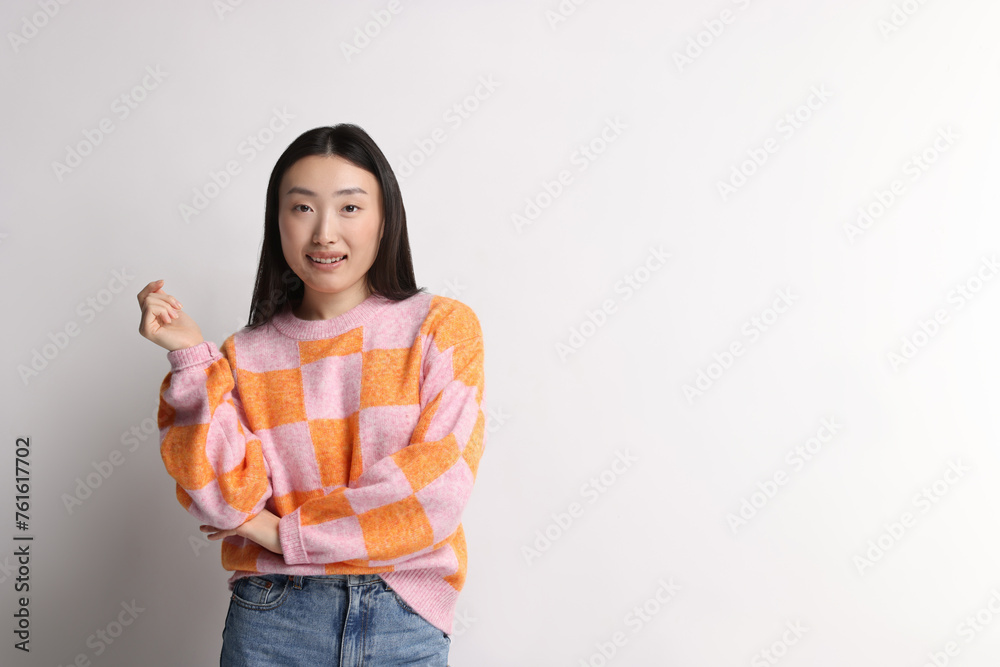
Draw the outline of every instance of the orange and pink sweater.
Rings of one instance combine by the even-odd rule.
[[[226,536],[221,545],[222,568],[234,571],[228,582],[230,590],[240,577],[263,573],[314,574],[379,574],[411,607],[432,624],[450,634],[457,598],[465,582],[467,558],[461,515],[469,499],[486,440],[483,335],[474,311],[458,300],[420,292],[399,302],[374,294],[350,310],[329,320],[301,320],[286,306],[266,325],[233,333],[219,348],[211,341],[166,353],[171,367],[160,388],[159,422],[161,455],[169,474],[176,480],[177,499],[198,521],[222,529],[234,529],[266,508],[280,517],[279,533],[283,554],[276,554],[241,536]]]

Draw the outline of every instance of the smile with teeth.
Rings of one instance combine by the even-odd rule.
[[[346,258],[346,255],[338,258],[326,259],[318,259],[310,256],[310,260],[316,263],[330,264],[335,263],[342,260]]]

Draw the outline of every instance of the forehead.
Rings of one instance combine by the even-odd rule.
[[[292,186],[305,187],[323,196],[328,196],[336,189],[347,186],[360,186],[373,196],[378,193],[378,181],[373,174],[339,156],[321,156],[314,155],[301,158],[289,167],[283,176],[281,186],[281,197]]]

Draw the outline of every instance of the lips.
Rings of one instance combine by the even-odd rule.
[[[346,255],[338,256],[332,256],[328,258],[310,258],[310,261],[315,264],[330,265],[338,264],[347,259]],[[315,261],[318,259],[336,260],[338,261]]]

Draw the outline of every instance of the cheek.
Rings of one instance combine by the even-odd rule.
[[[279,236],[283,253],[287,256],[296,253],[290,252],[295,243],[294,234],[290,233],[284,225],[279,222]]]
[[[381,219],[379,219],[370,227],[369,242],[376,250],[380,242],[379,234],[383,226]]]

